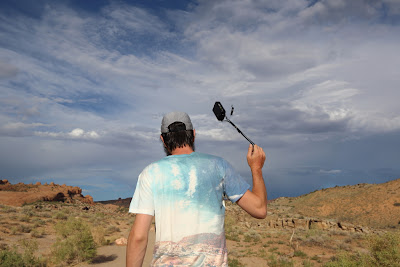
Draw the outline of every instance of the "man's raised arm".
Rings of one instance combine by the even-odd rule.
[[[249,190],[237,201],[238,205],[252,216],[256,218],[262,219],[266,217],[267,213],[267,194],[265,185],[262,173],[262,168],[264,164],[266,158],[265,153],[261,147],[254,145],[254,150],[252,145],[249,145],[247,160],[252,173],[253,187],[251,191]]]

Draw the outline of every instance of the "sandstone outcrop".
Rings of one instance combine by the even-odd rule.
[[[63,185],[58,185],[51,182],[49,185],[45,184],[43,185],[39,182],[34,185],[32,184],[27,184],[19,183],[14,185],[10,183],[6,180],[1,180],[0,185],[0,203],[2,204],[14,206],[23,206],[21,205],[39,201],[59,201],[69,203],[73,203],[78,201],[92,205],[94,204],[93,198],[89,195],[85,196],[82,195],[82,189],[78,187],[69,186]]]
[[[269,220],[267,226],[271,228],[292,228],[308,230],[310,229],[329,230],[340,230],[354,232],[369,233],[372,231],[369,227],[356,226],[348,223],[336,222],[328,220],[314,219],[310,219],[288,218],[283,219],[277,218],[279,219]]]

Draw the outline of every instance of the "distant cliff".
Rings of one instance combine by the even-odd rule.
[[[93,199],[90,195],[82,196],[82,189],[78,187],[54,184],[53,182],[49,184],[41,184],[39,181],[35,184],[23,184],[25,183],[12,184],[7,180],[0,180],[0,204],[15,206],[21,206],[24,204],[32,203],[38,201],[58,201],[68,203],[74,203],[78,201],[89,204],[94,204]]]

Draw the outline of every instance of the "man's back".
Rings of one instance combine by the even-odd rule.
[[[251,170],[253,183],[253,187],[250,191],[249,186],[232,167],[222,158],[194,152],[195,130],[188,115],[183,112],[172,112],[165,115],[162,120],[160,138],[168,156],[146,167],[140,175],[129,211],[137,214],[128,238],[126,263],[130,267],[137,267],[142,266],[148,240],[148,234],[153,217],[156,216],[156,241],[152,266],[227,266],[227,255],[224,231],[224,216],[225,208],[223,200],[224,194],[255,218],[265,218],[267,211],[267,194],[262,174],[262,170],[265,160],[265,154],[261,147],[254,145],[249,146],[247,154],[247,161]]]
[[[156,242],[153,261],[153,265],[165,265],[216,266],[224,266],[227,262],[227,256],[224,231],[224,221],[225,209],[223,201],[224,192],[234,202],[238,199],[249,189],[249,185],[240,177],[226,161],[218,157],[195,152],[188,154],[168,156],[146,167],[139,177],[138,185],[140,193],[135,194],[131,205],[130,212],[140,212],[156,216]]]

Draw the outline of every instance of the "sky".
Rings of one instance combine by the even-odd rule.
[[[42,0],[2,0],[0,4],[0,178],[15,183],[52,182],[82,187],[84,195],[92,195],[95,201],[129,197],[133,195],[139,173],[149,164],[165,156],[159,136],[162,116],[170,111],[185,111],[190,115],[196,131],[196,151],[220,156],[228,160],[250,184],[251,176],[246,159],[248,143],[229,123],[217,121],[212,111],[215,101],[220,101],[228,111],[234,106],[234,112],[230,119],[253,141],[265,150],[267,158],[263,171],[269,199],[285,196],[297,196],[324,188],[362,183],[380,183],[400,178],[400,74],[400,0],[320,0],[259,1],[255,0],[172,1]]]

